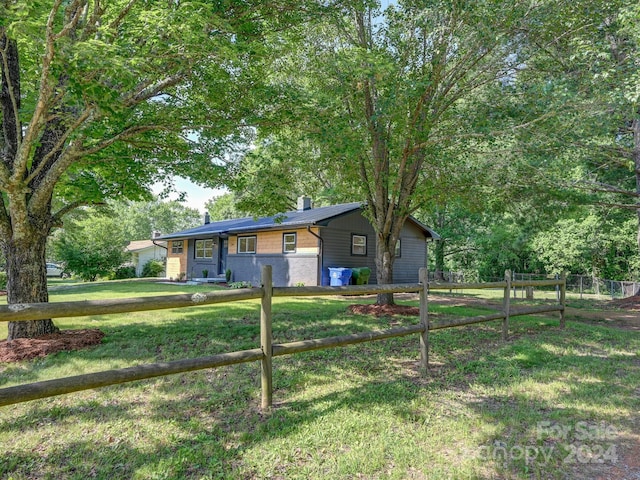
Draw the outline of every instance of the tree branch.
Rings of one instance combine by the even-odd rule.
[[[581,188],[596,192],[607,193],[613,193],[635,198],[636,197],[640,197],[640,193],[634,191],[626,190],[620,188],[612,185],[600,182],[581,182],[582,184]]]
[[[619,208],[624,209],[636,211],[640,211],[640,204],[622,204],[618,203],[600,202],[595,202],[594,205],[609,207]]]
[[[90,117],[94,110],[93,107],[87,107],[71,126],[63,133],[53,147],[40,161],[38,165],[29,175],[25,181],[26,184],[29,184],[42,173],[44,169],[51,166],[49,162],[53,157],[61,152],[70,135],[74,132]]]
[[[72,16],[58,33],[54,34],[52,38],[54,42],[57,40],[66,36],[71,32],[74,31],[82,17],[82,0],[74,0],[71,4],[66,7],[66,12],[73,12]]]
[[[2,192],[0,192],[0,237],[6,239],[11,238],[11,224],[6,208]]]
[[[2,111],[2,121],[5,147],[9,147],[4,152],[5,157],[1,163],[4,168],[0,172],[7,183],[9,176],[8,170],[12,156],[16,154],[22,137],[21,126],[19,115],[20,107],[20,71],[18,50],[16,41],[8,38],[4,27],[0,27],[0,54],[2,58],[1,81],[0,90],[0,107]],[[13,77],[14,73],[16,76],[15,80]]]
[[[125,140],[138,134],[150,131],[168,130],[164,125],[135,125],[127,128],[115,135],[98,143],[93,145],[89,148],[84,148],[79,151],[79,155],[86,156],[94,154],[116,143],[116,142]]]
[[[53,89],[50,83],[50,71],[55,54],[54,47],[55,38],[54,29],[55,18],[61,5],[63,0],[56,0],[51,10],[47,20],[45,36],[45,53],[42,59],[40,81],[40,86],[35,107],[30,120],[29,124],[26,129],[26,134],[21,144],[18,152],[14,160],[12,181],[17,182],[21,181],[27,168],[28,162],[30,158],[32,150],[36,144],[42,128],[45,123],[48,106]]]
[[[67,214],[75,209],[83,206],[98,205],[103,205],[103,202],[96,203],[92,202],[81,202],[77,201],[66,205],[53,214],[52,215],[52,223],[56,226],[61,226],[62,218]]]
[[[117,29],[127,15],[135,3],[137,3],[137,0],[130,0],[128,4],[122,9],[116,17],[109,25],[109,29],[113,31]]]
[[[165,78],[151,85],[147,84],[139,85],[138,91],[132,92],[123,97],[123,105],[126,107],[134,106],[142,102],[150,99],[158,95],[165,89],[176,85],[185,78],[184,72],[179,74],[175,74]]]

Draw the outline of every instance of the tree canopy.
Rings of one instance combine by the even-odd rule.
[[[0,245],[6,257],[9,280],[8,303],[47,302],[45,267],[45,241],[52,228],[60,225],[65,215],[79,206],[100,203],[110,198],[149,199],[151,184],[177,174],[211,186],[221,183],[225,154],[243,144],[255,116],[261,112],[254,101],[265,110],[270,96],[261,79],[264,32],[280,29],[314,10],[296,2],[280,1],[219,2],[195,1],[182,2],[114,0],[52,0],[40,2],[8,0],[0,2],[0,123]],[[9,339],[54,331],[50,321],[10,323]]]
[[[391,282],[395,248],[402,227],[408,216],[422,207],[440,203],[456,189],[463,190],[489,179],[490,172],[499,172],[515,155],[511,150],[514,125],[537,121],[548,112],[532,108],[518,118],[505,107],[502,111],[492,106],[497,100],[506,105],[509,97],[515,109],[523,92],[516,86],[529,58],[538,53],[535,43],[549,41],[537,33],[537,26],[551,15],[557,2],[550,1],[534,7],[530,2],[403,2],[383,9],[376,2],[354,2],[303,31],[290,32],[289,52],[272,72],[271,82],[288,87],[285,98],[290,112],[285,129],[264,132],[259,148],[251,152],[253,165],[272,164],[276,173],[269,178],[279,184],[287,182],[279,178],[285,164],[294,166],[291,185],[300,186],[299,178],[315,178],[310,172],[323,172],[331,181],[317,190],[340,191],[343,196],[366,202],[366,210],[377,236],[376,268],[379,283]],[[287,150],[301,152],[306,161],[302,166],[281,154]],[[272,197],[284,198],[271,190],[263,192]],[[379,302],[393,301],[387,296],[380,296]]]

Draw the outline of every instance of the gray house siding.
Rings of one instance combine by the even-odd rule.
[[[261,270],[263,265],[271,265],[273,274],[273,286],[295,286],[302,283],[307,286],[317,285],[317,275],[318,255],[300,255],[292,254],[288,255],[274,254],[247,254],[245,255],[233,255],[228,257],[228,265],[232,272],[232,281],[247,281],[256,286],[261,285]]]
[[[208,270],[208,277],[216,276],[218,271],[218,261],[219,255],[218,251],[220,238],[214,237],[212,258],[195,258],[195,245],[198,240],[209,240],[213,238],[210,236],[206,237],[190,239],[188,243],[187,270],[187,278],[203,278],[203,270]]]
[[[371,269],[370,283],[377,283],[375,259],[376,253],[376,235],[370,223],[357,211],[332,220],[321,232],[323,247],[322,284],[327,286],[330,282],[329,268],[338,267],[350,268],[355,267],[367,267]],[[418,271],[420,267],[425,265],[426,253],[426,245],[424,235],[418,227],[407,221],[401,232],[401,256],[394,261],[393,283],[409,283],[418,281]],[[367,236],[367,256],[352,255],[351,250],[352,234]]]
[[[322,285],[330,285],[329,268],[340,267],[350,268],[355,267],[369,267],[371,271],[370,283],[375,283],[376,268],[375,263],[375,233],[369,222],[361,215],[359,210],[337,218],[330,222],[327,227],[322,229],[320,235],[323,241]],[[352,234],[367,236],[367,252],[366,256],[351,254]]]
[[[188,278],[200,278],[205,268],[211,277],[224,270],[220,264],[221,236],[228,239],[226,266],[231,272],[233,281],[247,281],[259,285],[261,265],[273,265],[274,281],[275,286],[316,285],[328,285],[330,281],[329,267],[368,267],[371,271],[370,282],[376,283],[376,235],[372,226],[362,214],[362,207],[359,202],[345,204],[294,211],[281,215],[259,219],[247,218],[215,222],[191,229],[160,237],[165,240],[187,240],[188,248],[183,252],[168,252],[167,264],[173,274],[186,274]],[[438,239],[437,234],[415,220],[409,220],[403,228],[400,236],[401,252],[394,265],[394,283],[417,282],[419,268],[425,265],[426,253],[426,237]],[[195,259],[196,242],[208,239],[214,239],[211,258]],[[353,235],[366,236],[366,255],[352,254]],[[246,237],[256,237],[256,246],[250,246],[249,239],[240,245],[239,240]],[[285,236],[296,234],[292,239]]]
[[[419,228],[410,222],[406,222],[401,232],[400,241],[400,256],[395,258],[393,269],[393,283],[413,283],[418,282],[419,274],[419,268],[426,265],[426,257],[427,247],[424,235]]]

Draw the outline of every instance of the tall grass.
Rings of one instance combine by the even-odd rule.
[[[431,370],[425,378],[418,371],[418,336],[274,358],[274,409],[260,411],[260,364],[244,364],[121,385],[0,408],[0,478],[110,479],[309,478],[554,478],[607,476],[611,469],[623,468],[636,434],[640,408],[640,337],[637,333],[570,322],[565,330],[559,330],[557,317],[536,316],[512,319],[509,340],[500,341],[500,322],[431,332]],[[34,361],[0,365],[0,387],[80,373],[257,347],[259,343],[259,302],[247,301],[230,304],[131,314],[60,320],[62,328],[100,327],[107,334],[101,346],[78,352],[64,352]],[[378,318],[348,314],[347,305],[372,299],[322,298],[274,299],[274,342],[326,337],[415,322],[415,318]],[[52,291],[52,301],[182,292],[211,287],[116,283]],[[431,304],[433,320],[483,313],[483,309]],[[609,427],[609,438],[579,435],[583,428]],[[574,443],[592,458],[571,457]]]

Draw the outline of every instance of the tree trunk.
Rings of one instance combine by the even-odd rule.
[[[636,187],[636,192],[637,196],[636,203],[638,207],[636,211],[638,219],[638,233],[637,237],[638,249],[640,253],[640,118],[636,118],[632,124],[634,143],[634,147],[633,154],[635,171]],[[640,289],[635,294],[640,296]]]
[[[379,239],[376,246],[376,273],[377,283],[380,285],[393,283],[393,257],[387,244]],[[381,293],[377,295],[377,305],[394,305],[395,303],[393,293]]]
[[[7,300],[9,304],[48,302],[48,297],[46,271],[46,245],[47,235],[37,231],[27,238],[22,238],[18,241],[10,240],[4,244],[4,251],[7,262]],[[32,338],[43,335],[58,332],[59,330],[50,319],[31,321],[9,322],[7,341],[19,338]]]

